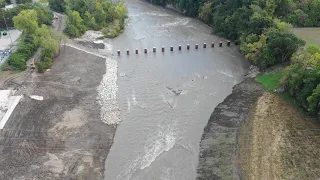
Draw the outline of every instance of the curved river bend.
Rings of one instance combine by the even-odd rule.
[[[248,65],[241,57],[235,47],[226,47],[224,42],[224,48],[210,48],[211,41],[218,43],[221,39],[211,34],[211,29],[200,21],[186,17],[167,9],[136,0],[127,1],[129,13],[129,21],[124,33],[111,41],[115,51],[121,49],[121,56],[112,56],[118,66],[117,74],[118,96],[118,103],[121,110],[120,121],[118,126],[113,145],[106,160],[105,167],[105,180],[196,180],[196,169],[198,162],[199,146],[204,126],[206,125],[212,111],[225,97],[231,93],[233,86],[241,81]],[[133,51],[138,47],[141,54],[135,55]],[[124,53],[127,48],[131,50],[129,57]],[[157,53],[151,53],[152,47],[157,47]],[[148,54],[142,54],[143,48],[148,48]],[[161,46],[166,46],[165,53],[161,53]],[[180,53],[177,48],[180,43],[183,47]],[[199,43],[199,50],[194,49],[195,43]],[[191,44],[190,50],[186,51],[186,44]],[[202,43],[207,43],[207,49],[202,48]],[[174,52],[169,51],[170,45],[174,46]]]

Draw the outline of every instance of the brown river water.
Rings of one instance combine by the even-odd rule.
[[[112,66],[117,69],[109,73],[117,74],[116,83],[110,82],[118,87],[108,90],[113,96],[105,97],[109,108],[119,108],[120,112],[106,118],[118,117],[115,121],[120,121],[114,139],[114,143],[107,157],[105,165],[105,180],[195,180],[197,175],[197,169],[199,150],[199,143],[205,126],[214,108],[230,94],[234,85],[241,82],[248,68],[248,63],[242,58],[234,44],[230,47],[226,47],[226,40],[211,34],[211,29],[201,21],[181,15],[173,11],[138,0],[127,0],[127,4],[129,12],[129,17],[125,32],[111,42],[114,54],[110,60],[111,64],[106,66],[108,75],[108,67]],[[223,43],[223,48],[217,47],[220,39]],[[158,52],[152,53],[152,47],[156,47]],[[199,44],[199,50],[194,49],[194,44]],[[135,48],[139,49],[139,55],[134,54]],[[143,48],[148,48],[148,54],[143,53]],[[117,49],[121,50],[121,56],[116,55]],[[215,41],[215,48],[211,48],[211,42]],[[161,46],[165,46],[165,53],[161,52]],[[186,44],[190,44],[190,51],[186,49]],[[174,51],[170,53],[170,46],[174,46]],[[126,49],[130,49],[130,55],[126,55]],[[178,45],[182,45],[182,50],[178,51]],[[203,48],[203,43],[207,43],[207,48]],[[116,96],[117,102],[112,101]]]

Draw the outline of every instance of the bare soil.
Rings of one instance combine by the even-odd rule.
[[[319,159],[320,151],[320,124],[313,119],[302,114],[291,104],[285,101],[280,97],[274,94],[268,93],[264,93],[256,103],[255,107],[251,110],[249,119],[242,128],[239,139],[238,163],[242,172],[243,179],[259,179],[263,180],[276,179],[294,179],[299,180],[303,179],[312,180],[320,178],[320,163]]]
[[[29,75],[16,78],[5,85],[17,89],[19,94],[25,95],[23,99],[18,105],[5,126],[0,135],[0,171],[1,179],[44,179],[48,180],[55,179],[103,179],[104,165],[105,159],[112,144],[115,131],[115,126],[108,126],[101,121],[100,116],[100,106],[97,101],[97,88],[106,70],[105,59],[68,47],[61,48],[61,54],[55,59],[51,70],[41,74],[31,71]],[[37,95],[45,97],[43,101],[39,101],[29,98],[28,95]]]
[[[198,169],[197,167],[198,175],[197,180],[241,179],[240,178],[237,165],[237,140],[239,129],[248,118],[249,112],[258,98],[263,94],[263,87],[252,78],[248,78],[241,83],[235,86],[232,93],[221,103],[215,108],[204,130],[200,144],[200,151]]]

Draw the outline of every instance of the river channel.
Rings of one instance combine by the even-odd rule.
[[[205,126],[214,108],[230,94],[234,85],[241,82],[249,64],[244,61],[233,43],[230,47],[226,47],[226,40],[211,34],[211,28],[198,20],[187,17],[168,9],[137,0],[127,0],[129,14],[128,23],[123,34],[112,40],[113,51],[121,50],[121,55],[111,57],[117,62],[118,88],[117,96],[120,109],[120,121],[114,139],[114,143],[107,157],[105,165],[105,180],[195,180],[197,175],[197,168],[199,152],[199,143]],[[218,41],[223,41],[223,47],[218,47]],[[148,48],[148,54],[143,54],[143,48]],[[134,54],[135,48],[139,48],[139,55]],[[211,49],[211,42],[215,41],[215,47]],[[161,52],[161,46],[165,46],[165,53]],[[157,47],[157,53],[152,52],[153,47]],[[126,55],[126,49],[130,49],[130,55]],[[194,48],[195,44],[199,44],[199,50]],[[186,49],[186,44],[190,44],[190,50]],[[178,45],[182,45],[182,50],[178,51]],[[203,48],[203,43],[207,43],[207,48]],[[175,47],[171,53],[170,46]]]

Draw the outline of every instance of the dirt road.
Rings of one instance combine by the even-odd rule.
[[[17,94],[23,94],[24,98],[16,108],[0,135],[0,169],[1,179],[103,179],[104,162],[112,143],[115,131],[115,127],[106,125],[101,121],[99,116],[100,106],[97,102],[97,88],[106,70],[105,59],[68,47],[61,49],[61,55],[55,59],[51,70],[40,75],[36,73],[32,73],[27,79],[15,79],[14,82],[24,81],[24,86],[21,87]],[[28,95],[37,95],[45,97],[43,101],[34,100],[29,98]]]

